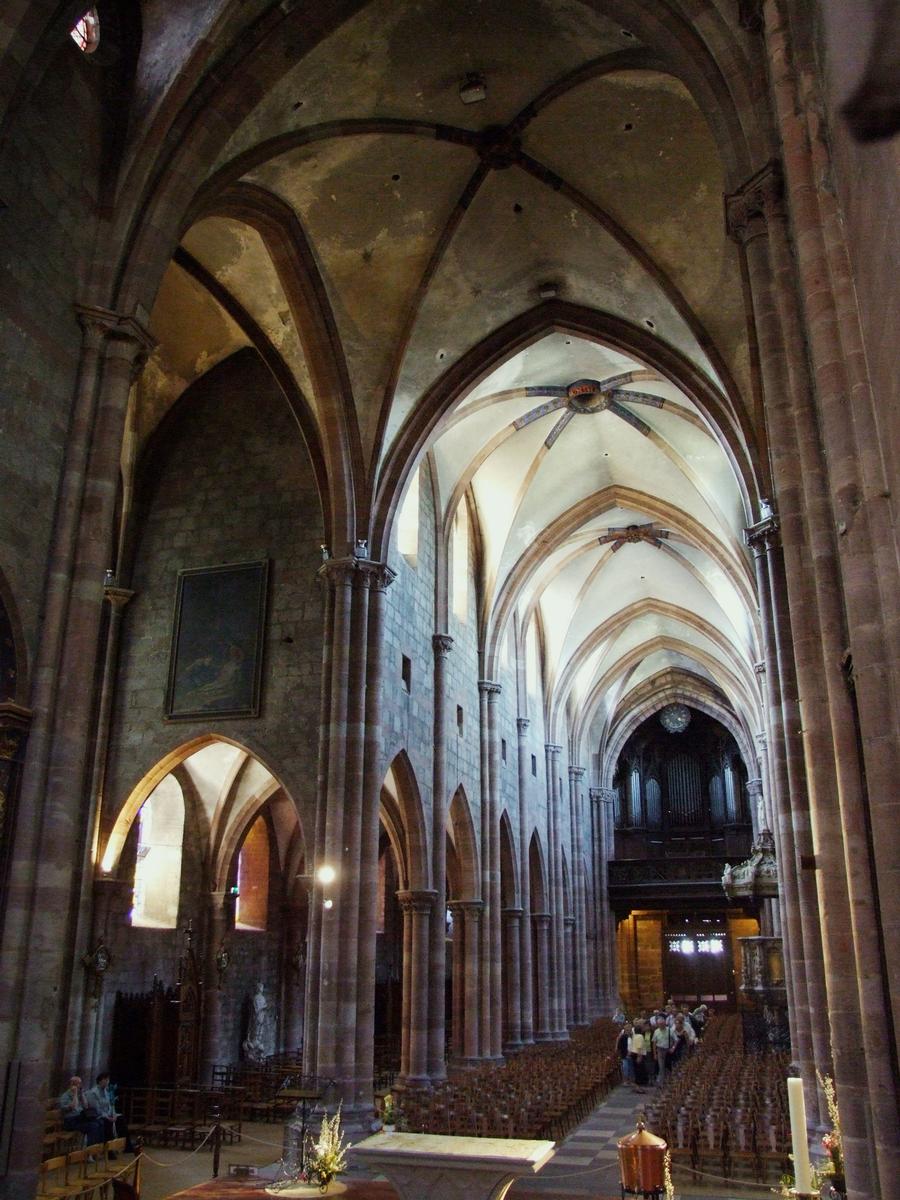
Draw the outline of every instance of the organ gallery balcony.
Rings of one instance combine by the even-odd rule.
[[[628,910],[634,907],[681,907],[687,901],[710,901],[722,906],[722,875],[728,858],[724,855],[709,855],[704,857],[697,856],[611,860],[608,865],[608,888],[610,903],[616,911]]]

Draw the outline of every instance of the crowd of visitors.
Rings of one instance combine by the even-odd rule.
[[[620,1007],[613,1018],[620,1027],[617,1042],[617,1051],[621,1064],[623,1082],[641,1091],[652,1083],[662,1087],[669,1072],[691,1053],[702,1035],[712,1012],[705,1003],[692,1010],[686,1005],[677,1006],[670,998],[665,1005],[651,1012],[645,1012],[633,1020],[628,1019]]]

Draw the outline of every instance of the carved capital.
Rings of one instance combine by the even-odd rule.
[[[546,912],[540,912],[538,913],[532,913],[531,917],[534,924],[538,929],[544,928],[545,929],[549,927],[550,921],[550,914]]]
[[[773,514],[764,518],[755,524],[744,529],[743,535],[745,543],[757,558],[779,544],[780,524],[777,517]]]
[[[351,587],[355,584],[375,590],[384,591],[392,583],[396,576],[395,572],[385,564],[371,560],[349,556],[342,558],[334,558],[324,561],[316,574],[331,587],[345,586]]]
[[[477,899],[469,899],[467,900],[452,900],[448,902],[448,907],[455,918],[463,918],[471,922],[478,922],[485,907],[484,901]]]
[[[106,586],[104,589],[104,596],[114,610],[122,611],[125,607],[136,594],[133,590],[112,586]]]
[[[569,765],[569,780],[578,781],[584,778],[585,772],[585,768],[577,765]]]
[[[520,907],[509,907],[502,909],[502,915],[510,922],[518,921],[523,916],[523,909]]]
[[[572,915],[567,915],[563,917],[563,923],[565,927],[570,929],[574,929],[575,923],[575,917]]]
[[[599,788],[591,788],[589,792],[590,799],[599,803],[603,803],[611,805],[615,803],[617,796],[616,790],[612,788],[597,787]]]
[[[557,744],[545,743],[545,749],[546,753],[552,756],[558,756],[562,751],[562,746]]]
[[[744,244],[766,232],[766,226],[770,219],[784,217],[784,188],[782,170],[778,160],[773,159],[757,172],[737,191],[725,197],[726,224],[728,233],[735,241]]]
[[[83,341],[86,348],[99,349],[105,344],[107,355],[143,365],[149,355],[157,346],[156,340],[142,322],[135,315],[119,313],[99,306],[75,304],[75,310],[83,331]]]
[[[435,633],[432,638],[432,643],[434,655],[436,659],[446,659],[453,647],[454,641],[449,635]]]
[[[517,730],[520,737],[524,737],[530,725],[530,718],[518,717],[516,721]]]
[[[479,694],[487,694],[489,699],[495,697],[501,693],[502,687],[500,683],[495,681],[484,679],[478,681]]]
[[[432,890],[402,890],[397,892],[397,898],[404,912],[415,913],[431,913],[438,892]]]

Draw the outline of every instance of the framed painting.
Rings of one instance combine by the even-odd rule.
[[[253,717],[259,714],[269,560],[261,561],[182,570],[178,577],[165,709],[168,719]]]

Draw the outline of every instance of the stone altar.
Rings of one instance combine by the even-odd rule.
[[[350,1148],[349,1153],[361,1162],[387,1177],[403,1200],[420,1200],[425,1195],[431,1200],[502,1200],[512,1183],[519,1177],[536,1174],[555,1154],[555,1143],[550,1141],[446,1136],[432,1134],[378,1133]]]

